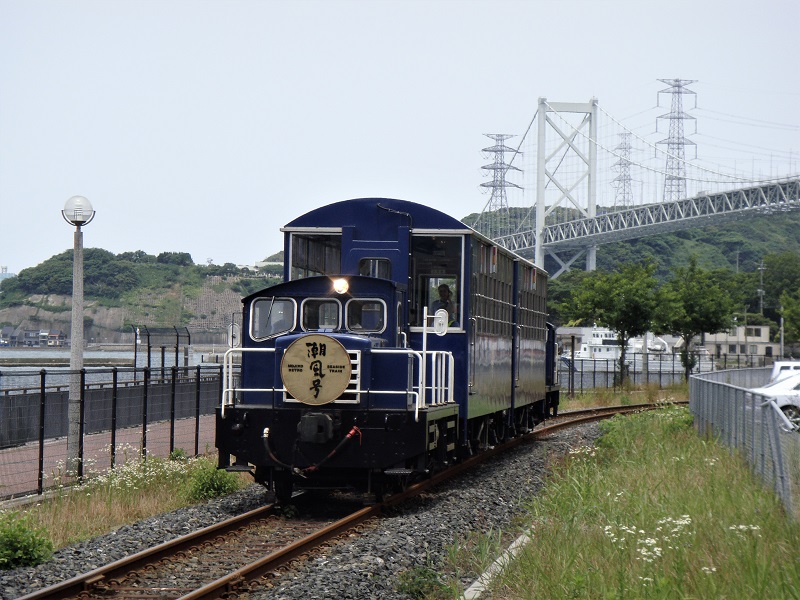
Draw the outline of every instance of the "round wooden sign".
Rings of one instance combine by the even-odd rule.
[[[281,363],[281,374],[285,388],[294,398],[306,404],[319,405],[328,403],[340,397],[349,384],[352,369],[349,356],[346,349],[338,340],[322,334],[310,334],[294,341],[285,351]]]

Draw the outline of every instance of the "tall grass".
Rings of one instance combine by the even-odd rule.
[[[577,393],[570,397],[563,388],[559,406],[560,411],[578,410],[586,408],[641,404],[647,403],[684,401],[688,399],[688,384],[684,382],[661,387],[655,384],[634,386],[627,383],[622,389],[604,388],[591,389],[581,393]]]
[[[55,549],[109,532],[129,523],[196,503],[240,489],[253,480],[244,474],[237,475],[216,469],[214,457],[184,458],[184,453],[175,453],[171,459],[151,457],[144,459],[134,452],[122,465],[106,473],[89,476],[81,486],[64,486],[54,495],[20,511],[32,528],[45,532]],[[71,481],[69,474],[64,474],[64,481]]]
[[[543,492],[530,500],[520,526],[534,538],[492,584],[493,597],[506,599],[563,598],[800,598],[800,524],[789,519],[775,495],[752,477],[745,463],[724,447],[696,436],[688,409],[674,406],[605,421],[598,446],[575,448],[553,471]],[[475,563],[485,562],[485,556],[474,556]]]

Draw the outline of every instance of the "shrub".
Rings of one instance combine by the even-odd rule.
[[[187,452],[182,448],[176,448],[172,450],[169,456],[169,460],[174,461],[186,462],[189,458]]]
[[[189,500],[197,502],[229,494],[238,490],[240,486],[237,476],[233,473],[218,469],[212,462],[206,461],[199,461],[190,473],[188,494]]]
[[[447,588],[441,581],[439,575],[432,569],[425,567],[416,567],[408,571],[402,572],[399,576],[398,592],[399,591],[414,598],[433,598],[442,597]]]
[[[53,552],[53,545],[43,529],[35,529],[30,525],[28,516],[17,512],[0,513],[0,569],[12,569],[23,566],[31,566],[39,564],[49,559]]]

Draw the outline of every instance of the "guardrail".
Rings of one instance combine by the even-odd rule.
[[[690,379],[690,409],[694,416],[696,429],[737,450],[766,485],[772,488],[782,501],[788,514],[797,519],[800,515],[792,511],[797,504],[796,500],[800,493],[800,435],[773,400],[768,397],[753,393],[751,389],[762,385],[768,381],[770,368],[730,370],[694,375]]]

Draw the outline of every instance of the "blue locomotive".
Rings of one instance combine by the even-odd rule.
[[[222,403],[217,412],[216,437],[220,468],[251,471],[256,480],[274,491],[279,501],[288,501],[294,489],[348,489],[377,496],[530,429],[558,410],[554,329],[546,320],[547,273],[453,218],[430,207],[397,199],[363,198],[329,204],[297,218],[284,227],[284,282],[244,297],[241,344],[226,354]]]

